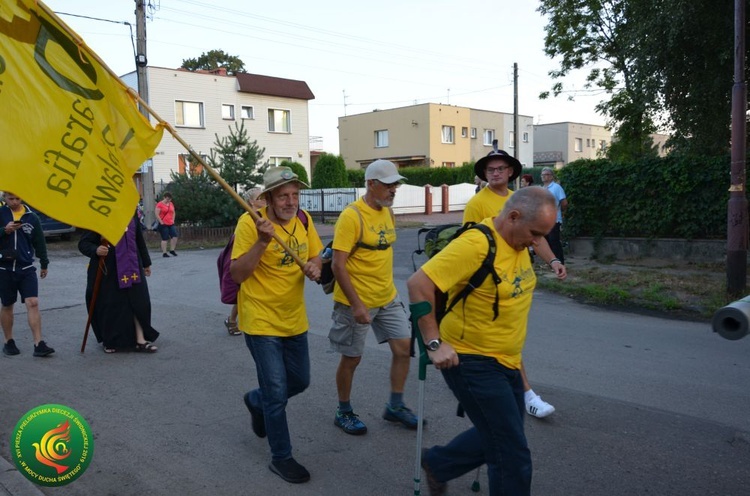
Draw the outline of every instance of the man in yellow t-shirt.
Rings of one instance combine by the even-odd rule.
[[[388,160],[376,160],[368,166],[365,172],[366,194],[346,208],[339,217],[334,231],[332,268],[335,278],[333,321],[329,336],[332,348],[341,354],[336,380],[339,403],[333,422],[347,434],[359,435],[367,433],[367,427],[354,412],[350,400],[354,372],[361,360],[368,331],[372,329],[379,343],[388,342],[392,353],[390,377],[390,398],[382,415],[385,420],[400,423],[411,429],[417,429],[417,417],[403,403],[403,394],[410,363],[410,328],[404,307],[398,296],[393,277],[393,250],[391,246],[396,240],[394,218],[391,210],[397,189],[404,177],[398,174],[397,166]]]
[[[238,295],[238,328],[244,332],[246,344],[255,360],[259,387],[246,393],[243,400],[251,414],[253,431],[259,437],[268,437],[272,458],[269,468],[287,482],[300,483],[310,480],[310,473],[292,457],[292,450],[285,410],[288,399],[305,390],[310,384],[310,365],[307,336],[308,324],[304,301],[304,277],[314,280],[320,279],[321,262],[319,254],[323,247],[314,225],[306,212],[302,212],[309,220],[306,228],[298,216],[300,187],[307,187],[289,167],[272,167],[265,172],[263,193],[267,206],[260,210],[260,219],[256,222],[247,212],[240,217],[236,229],[230,270],[233,280],[241,285]],[[274,239],[275,234],[304,264],[301,271],[291,254]]]
[[[439,327],[435,315],[435,290],[448,293],[448,302],[461,291],[479,268],[487,252],[488,243],[483,233],[472,228],[450,243],[407,281],[410,303],[429,302],[433,309],[417,321],[429,358],[437,368],[473,423],[473,427],[456,437],[447,446],[435,446],[423,453],[422,464],[432,494],[443,494],[449,481],[487,463],[491,494],[530,495],[532,464],[523,426],[524,395],[520,369],[529,311],[536,279],[527,248],[538,245],[555,223],[556,213],[554,197],[541,188],[526,188],[514,194],[498,217],[483,219],[482,224],[490,226],[497,249],[493,267],[501,281],[497,286],[490,276],[460,304],[456,305],[442,320]],[[499,294],[499,315],[496,319],[492,306]]]
[[[493,143],[494,150],[475,163],[475,173],[480,179],[488,181],[488,185],[468,201],[463,217],[463,223],[470,222],[477,223],[488,217],[495,217],[503,208],[506,202],[513,193],[507,186],[521,173],[522,167],[519,161],[502,150],[497,149],[497,141]],[[521,375],[524,383],[526,412],[541,419],[550,415],[555,411],[555,407],[545,401],[533,391],[527,378],[525,369],[521,363]],[[566,268],[560,259],[555,256],[545,238],[534,249],[535,253],[553,269],[559,279],[566,279]]]

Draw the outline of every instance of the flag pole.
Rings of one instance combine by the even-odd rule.
[[[92,292],[91,300],[89,306],[89,310],[81,349],[81,353],[84,353],[87,341],[89,331],[98,294],[104,269],[104,264],[105,256],[100,256],[98,266],[97,272]]]
[[[173,127],[169,123],[165,121],[142,99],[134,89],[129,87],[127,92],[133,97],[164,127],[190,154],[212,177],[229,194],[245,209],[256,222],[260,219],[259,215],[245,201],[218,173],[215,169],[210,166],[194,151],[190,145],[181,138]],[[273,237],[276,241],[295,261],[300,267],[304,267],[305,264],[294,251],[290,249],[286,243],[274,232]]]
[[[94,51],[89,48],[80,36],[71,29],[52,11],[42,2],[37,2],[36,6],[58,22],[60,26],[76,43],[79,48],[99,63],[123,88],[129,94],[159,122],[190,154],[220,185],[225,191],[229,193],[256,222],[261,219],[258,215],[226,181],[211,167],[179,136],[174,128],[157,114],[140,96],[137,91],[125,84]],[[299,257],[275,232],[272,237],[294,260],[302,269],[305,264]],[[147,120],[147,117],[141,114],[142,119]]]

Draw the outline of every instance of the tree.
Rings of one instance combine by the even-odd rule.
[[[552,58],[561,57],[560,68],[549,75],[554,79],[562,79],[574,70],[592,66],[586,79],[586,88],[596,87],[611,95],[610,100],[600,102],[595,109],[608,117],[608,125],[615,130],[614,139],[636,156],[652,155],[652,148],[648,136],[656,130],[654,120],[659,108],[653,103],[657,101],[653,74],[643,70],[642,60],[638,58],[638,48],[641,33],[634,19],[629,18],[632,12],[631,5],[648,0],[542,0],[539,9],[541,13],[549,16],[549,22],[545,28],[545,53]],[[551,89],[556,97],[565,91],[563,83],[558,81]],[[547,98],[550,92],[543,92],[539,98]]]
[[[226,53],[222,50],[210,50],[210,51],[202,53],[200,57],[184,59],[180,67],[191,71],[202,70],[214,70],[223,67],[227,69],[228,74],[245,73],[244,62],[237,56],[233,56]]]
[[[323,153],[320,157],[316,165],[312,180],[312,188],[318,189],[327,188],[346,188],[351,186],[349,183],[344,160],[340,155],[336,155]]]
[[[647,135],[659,128],[673,134],[667,145],[674,151],[716,156],[726,153],[730,137],[730,103],[733,67],[733,0],[718,0],[714,2],[685,0],[542,0],[539,11],[550,18],[546,27],[545,52],[551,57],[561,57],[560,69],[549,73],[555,79],[562,79],[574,70],[588,68],[587,88],[601,90],[610,95],[610,100],[600,102],[596,109],[608,118],[618,144],[608,151],[612,159],[653,155],[652,143]],[[565,91],[562,81],[556,81],[551,91],[556,97]],[[544,92],[539,97],[546,98],[550,92]],[[750,29],[745,38],[750,39]]]
[[[235,225],[244,209],[204,171],[188,174],[180,174],[172,172],[171,177],[172,181],[166,189],[172,193],[180,223],[209,227],[221,227]]]
[[[348,180],[348,176],[344,159],[341,155],[337,155],[326,153],[322,153],[316,165],[312,180],[312,188],[345,188],[351,186]]]
[[[260,162],[266,149],[258,147],[256,139],[251,141],[244,126],[244,122],[236,123],[233,130],[229,125],[229,135],[221,138],[216,134],[215,148],[210,149],[209,163],[236,192],[248,190],[263,182],[263,174],[268,167]]]
[[[307,184],[310,184],[308,177],[307,172],[303,165],[297,162],[287,161],[289,160],[285,160],[281,162],[280,166],[285,166],[290,168],[297,175],[299,179]]]

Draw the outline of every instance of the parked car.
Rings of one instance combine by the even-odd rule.
[[[30,207],[38,216],[40,219],[43,231],[45,237],[55,236],[59,236],[64,240],[69,240],[71,236],[71,233],[75,232],[76,228],[68,224],[62,222],[50,217],[38,210]]]

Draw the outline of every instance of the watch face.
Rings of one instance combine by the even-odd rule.
[[[433,340],[429,342],[428,342],[426,348],[431,351],[435,351],[439,348],[440,344],[441,343],[437,340]]]

